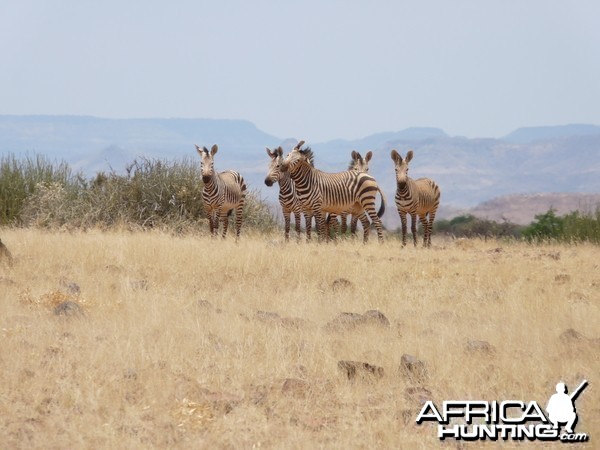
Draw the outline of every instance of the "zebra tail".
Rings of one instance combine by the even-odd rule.
[[[385,205],[386,201],[385,196],[382,190],[378,187],[378,190],[381,196],[381,203],[380,208],[377,214],[380,219],[383,215],[385,211]]]

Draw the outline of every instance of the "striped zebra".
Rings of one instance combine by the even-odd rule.
[[[381,192],[375,179],[368,174],[354,171],[348,171],[337,173],[325,173],[311,166],[307,161],[307,150],[300,149],[304,141],[300,141],[284,160],[280,167],[283,172],[289,171],[303,208],[312,212],[315,217],[320,237],[327,239],[327,221],[324,213],[340,215],[344,212],[359,216],[364,229],[364,241],[367,242],[370,229],[369,217],[375,225],[379,241],[383,243],[383,231],[380,218],[385,210],[385,200],[383,196],[379,213],[375,208],[376,193]]]
[[[395,150],[391,150],[391,157],[394,162],[396,175],[397,189],[395,199],[396,205],[401,219],[402,229],[402,244],[406,246],[407,222],[406,214],[410,214],[411,218],[411,228],[415,247],[417,244],[417,217],[419,218],[424,229],[424,246],[430,246],[432,229],[441,194],[438,185],[432,180],[428,178],[421,178],[414,180],[408,176],[408,164],[413,157],[413,150],[408,151],[405,159]]]
[[[364,159],[359,152],[353,150],[351,154],[351,160],[348,167],[348,171],[355,171],[359,172],[368,173],[369,169],[369,163],[373,154],[371,150],[367,152]],[[347,213],[343,213],[341,216],[341,231],[342,235],[345,235],[347,230]],[[356,234],[357,223],[358,221],[358,217],[352,214],[351,221],[351,225],[350,230],[352,235]]]
[[[225,238],[228,228],[229,217],[235,208],[236,215],[236,239],[239,238],[242,224],[242,215],[247,188],[243,178],[238,172],[230,170],[217,173],[214,168],[214,157],[218,150],[218,146],[214,144],[210,151],[205,147],[201,148],[196,145],[196,148],[201,157],[201,174],[204,185],[202,196],[207,217],[208,217],[211,236],[216,237],[219,225],[219,219],[221,219],[223,226],[223,232],[222,237]]]
[[[288,242],[289,238],[291,219],[291,214],[294,213],[295,228],[299,240],[301,233],[301,215],[303,212],[301,203],[298,197],[292,180],[289,172],[281,172],[281,164],[283,160],[283,150],[281,146],[272,151],[268,148],[265,149],[271,159],[268,172],[264,182],[268,186],[272,186],[275,182],[279,183],[279,200],[283,213],[285,225],[285,240]],[[311,239],[312,214],[309,212],[304,213],[307,239]],[[312,166],[312,154],[307,160]]]

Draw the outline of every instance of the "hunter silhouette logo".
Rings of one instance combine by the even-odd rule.
[[[560,382],[556,385],[556,394],[552,395],[545,410],[548,412],[548,417],[552,423],[555,429],[559,429],[559,423],[566,423],[566,432],[570,434],[574,433],[573,429],[577,421],[577,416],[574,404],[575,399],[589,383],[585,379],[574,392],[570,395],[567,394],[567,387],[564,383]]]
[[[574,429],[578,419],[574,403],[576,399],[587,386],[589,381],[585,380],[569,395],[565,383],[559,382],[556,386],[556,393],[551,396],[546,407],[546,414],[536,401],[507,400],[503,401],[467,400],[457,400],[444,401],[439,409],[431,399],[425,403],[416,419],[417,425],[427,421],[438,422],[437,435],[440,440],[451,439],[471,441],[480,440],[534,440],[572,442],[585,442],[589,440],[588,433],[575,433]]]

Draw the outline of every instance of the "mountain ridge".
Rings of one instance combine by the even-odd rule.
[[[338,139],[325,142],[311,142],[308,136],[299,136],[315,151],[315,165],[324,171],[333,172],[346,170],[351,150],[374,152],[370,172],[378,181],[392,205],[395,192],[395,177],[390,155],[392,148],[404,155],[410,148],[416,154],[411,164],[411,178],[431,177],[440,185],[442,192],[442,210],[466,210],[488,200],[507,195],[551,192],[600,193],[600,127],[593,125],[568,125],[561,127],[527,127],[517,129],[505,139],[450,136],[440,129],[432,127],[414,127],[401,130],[377,133],[355,140]],[[15,154],[40,153],[52,159],[61,159],[88,176],[102,170],[122,171],[135,158],[139,156],[164,159],[197,158],[193,144],[208,146],[217,143],[221,149],[216,161],[216,170],[235,169],[243,174],[248,185],[267,200],[277,202],[277,189],[264,186],[268,160],[264,148],[284,145],[284,151],[290,151],[298,137],[280,138],[264,132],[249,121],[238,119],[188,119],[182,118],[108,119],[91,116],[0,116],[0,154]],[[392,207],[390,213],[385,215],[386,225],[393,227],[398,215]],[[552,137],[529,139],[545,135]]]

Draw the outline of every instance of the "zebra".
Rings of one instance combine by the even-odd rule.
[[[301,148],[305,141],[300,141],[296,146],[286,157],[281,165],[282,172],[289,171],[304,209],[312,212],[316,220],[319,233],[326,240],[327,221],[324,213],[339,215],[344,212],[357,215],[364,227],[364,242],[367,242],[370,229],[369,218],[375,224],[379,241],[383,243],[383,230],[380,218],[385,210],[385,199],[383,195],[379,212],[375,211],[375,201],[376,193],[381,191],[375,179],[366,173],[351,171],[336,173],[325,173],[311,166],[306,160],[308,151]]]
[[[301,215],[303,212],[301,203],[298,197],[292,180],[290,176],[289,172],[282,172],[280,167],[283,159],[283,148],[280,146],[272,151],[268,148],[265,149],[271,159],[268,172],[264,182],[268,186],[272,186],[275,182],[279,182],[279,201],[283,212],[285,225],[285,240],[288,241],[289,237],[291,218],[291,214],[294,213],[295,229],[299,240],[301,232]],[[311,240],[312,214],[308,211],[304,213],[307,239]],[[312,166],[312,154],[307,160]]]
[[[219,219],[221,219],[223,226],[223,230],[222,237],[225,238],[227,233],[229,217],[235,208],[236,214],[236,239],[239,238],[242,224],[242,215],[247,188],[243,178],[238,172],[230,170],[217,173],[214,168],[214,157],[218,150],[218,146],[214,144],[210,151],[205,147],[201,148],[196,144],[197,151],[201,157],[201,174],[204,185],[202,196],[207,217],[208,217],[211,236],[216,237],[219,225]]]
[[[419,218],[424,229],[424,238],[423,245],[427,247],[431,246],[431,235],[437,209],[439,205],[441,193],[437,184],[432,180],[428,178],[421,178],[414,180],[408,176],[408,163],[413,159],[413,151],[410,149],[404,159],[395,149],[391,151],[391,158],[394,162],[395,168],[397,187],[395,198],[396,205],[401,219],[402,229],[402,244],[406,246],[407,222],[406,214],[410,214],[411,218],[411,230],[413,235],[414,245],[417,246],[417,217]]]
[[[367,152],[364,159],[359,152],[353,150],[351,153],[351,160],[347,170],[368,173],[369,169],[369,163],[373,154],[371,150]],[[347,213],[341,213],[341,231],[342,235],[345,235],[347,230]],[[357,215],[353,215],[351,219],[351,225],[350,229],[353,236],[356,234],[356,231],[358,219]]]

